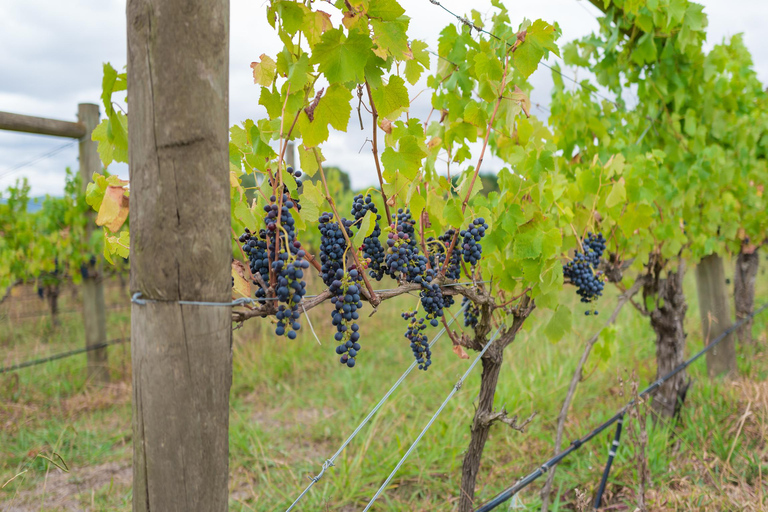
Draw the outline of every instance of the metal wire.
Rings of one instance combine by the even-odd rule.
[[[565,74],[558,69],[540,61],[541,65],[556,73],[565,79],[570,81],[582,88],[606,101],[610,102],[620,110],[627,110],[622,105],[600,93],[593,85],[588,86]],[[495,34],[479,26],[474,24],[465,17],[459,15],[453,12],[437,0],[429,0],[430,3],[439,7],[449,14],[457,19],[461,23],[477,31],[485,34],[499,41],[503,41],[509,46],[513,46],[509,42],[504,40]]]
[[[7,168],[0,173],[0,180],[36,162],[47,158],[73,145],[78,142],[78,140],[74,140],[57,147],[32,159]]]
[[[29,361],[6,367],[0,368],[0,374],[5,373],[55,360],[66,358],[75,355],[94,350],[97,350],[112,345],[123,343],[130,340],[127,338],[121,338],[73,350],[34,360]]]
[[[548,460],[537,469],[474,511],[476,512],[487,512],[496,508],[526,487],[570,454],[618,421],[622,419],[624,415],[635,403],[634,398],[618,411],[615,415],[583,437],[572,442],[571,446]],[[637,395],[642,398],[655,392],[665,382],[694,362],[746,322],[768,308],[768,302],[727,329],[709,344],[689,359],[679,365],[667,374],[653,382]]]
[[[364,512],[368,511],[376,500],[384,491],[387,486],[408,457],[413,452],[420,441],[432,425],[449,401],[462,386],[464,381],[482,357],[487,350],[497,338],[503,326],[500,326],[460,379],[454,386],[451,391],[419,435],[400,460],[385,481],[377,491],[363,511]]]
[[[169,302],[187,305],[193,305],[217,307],[231,307],[261,302],[278,300],[278,297],[267,297],[254,299],[252,298],[239,298],[229,302],[184,301],[186,300],[174,301],[163,301],[151,299],[142,299],[142,292],[137,292],[132,295],[131,302],[140,305],[145,305],[148,303]],[[487,281],[465,282],[451,283],[440,285],[440,288],[448,288],[458,286],[490,283],[492,281],[486,280]],[[398,291],[397,287],[392,289],[384,289],[374,290],[375,293]],[[318,297],[318,295],[305,295],[305,299]]]
[[[415,367],[418,363],[414,360],[411,364],[376,405],[361,422],[358,426],[340,447],[335,454],[325,461],[320,472],[314,477],[310,478],[310,482],[304,490],[285,512],[290,512],[311,488],[323,475],[330,466],[333,466],[336,459],[346,447],[356,436],[372,417],[383,405]],[[431,348],[446,331],[446,327],[442,327],[435,336],[429,346]],[[454,322],[455,317],[446,322],[449,327]],[[459,311],[461,314],[470,304],[466,304]]]

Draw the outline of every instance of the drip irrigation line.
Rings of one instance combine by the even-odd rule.
[[[9,372],[45,363],[51,361],[65,358],[83,353],[108,347],[108,346],[123,343],[129,341],[129,338],[121,338],[77,349],[34,360],[29,361],[6,367],[0,368],[0,374]]]
[[[75,140],[66,143],[36,157],[30,160],[15,165],[5,169],[4,171],[0,173],[0,179],[4,178],[32,164],[50,157],[63,150],[73,145],[79,141]]]
[[[538,468],[475,510],[475,512],[487,512],[494,509],[515,495],[583,445],[591,440],[618,421],[620,421],[628,410],[635,405],[636,400],[632,399],[608,420],[594,429],[582,438],[572,441],[570,446],[548,460]],[[718,344],[742,325],[760,313],[768,309],[768,302],[730,327],[692,357],[682,363],[665,375],[652,383],[638,394],[638,399],[650,395],[660,388],[666,381],[685,369]],[[610,471],[610,465],[605,470]]]
[[[318,482],[328,468],[334,465],[335,460],[357,435],[373,416],[383,405],[415,367],[418,363],[415,359],[411,364],[362,421],[335,453],[323,463],[321,470],[316,476],[310,478],[310,482],[304,490],[289,507],[285,512],[290,512],[305,495],[307,494],[314,484]],[[442,327],[434,337],[429,345],[430,349],[446,331],[446,327]],[[454,321],[455,317],[446,322],[449,327]],[[468,307],[468,303],[459,310],[459,314]]]
[[[451,391],[416,439],[411,445],[370,501],[363,511],[366,512],[370,509],[378,497],[383,493],[387,486],[426,433],[440,414],[450,400],[461,387],[468,376],[490,346],[495,342],[503,326],[502,324],[496,331],[477,356],[463,375],[453,387]]]
[[[616,432],[610,449],[609,454],[599,487],[595,497],[594,506],[595,510],[599,509],[607,483],[613,461],[620,444],[623,422],[623,415],[617,422]]]

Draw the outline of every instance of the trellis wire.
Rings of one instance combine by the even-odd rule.
[[[394,384],[362,421],[336,452],[336,453],[324,462],[320,472],[314,477],[310,478],[310,482],[304,490],[289,507],[285,512],[290,512],[303,497],[322,476],[329,467],[333,466],[336,459],[347,446],[367,423],[375,413],[379,410],[392,394],[415,367],[418,363],[415,359],[411,364]],[[446,331],[446,327],[442,327],[434,337],[432,341],[429,345],[430,349]],[[447,327],[455,321],[455,317],[447,321]],[[466,304],[459,311],[460,314],[470,305]]]
[[[408,457],[415,449],[417,445],[432,425],[449,401],[462,386],[464,381],[488,349],[497,338],[499,333],[503,326],[501,326],[496,331],[477,356],[463,375],[454,386],[451,391],[419,435],[400,460],[382,485],[375,494],[362,512],[368,511],[376,500],[384,491],[387,486]]]
[[[485,34],[499,41],[504,41],[508,46],[512,46],[509,42],[504,40],[495,34],[471,22],[468,18],[459,15],[453,12],[437,0],[429,0],[430,3],[439,7],[455,18],[461,23],[477,31]],[[540,62],[541,65],[556,73],[562,77],[585,89],[589,92],[614,105],[620,110],[627,110],[615,101],[610,99],[599,92],[596,87],[590,84],[587,86],[557,69],[543,62]]]
[[[145,305],[149,303],[168,302],[176,303],[184,305],[192,305],[216,307],[232,307],[261,302],[278,300],[278,297],[269,297],[253,299],[244,297],[236,299],[230,302],[185,301],[187,300],[174,301],[147,299],[142,298],[142,292],[135,292],[131,298],[131,302],[140,305]],[[485,281],[465,282],[451,283],[440,285],[440,288],[446,288],[465,285],[473,285],[489,283],[492,281]],[[376,293],[396,291],[398,289],[381,289],[373,291]],[[315,298],[319,295],[308,295],[303,298]]]
[[[96,350],[112,345],[123,343],[130,340],[127,338],[122,338],[96,344],[42,358],[29,361],[6,367],[0,368],[0,374],[6,373],[20,369],[45,363],[51,361],[65,358],[89,351]]]
[[[548,471],[552,467],[583,445],[591,440],[612,425],[623,418],[626,412],[637,402],[633,399],[608,420],[594,429],[582,438],[572,441],[569,447],[548,460],[537,469],[475,510],[475,512],[487,512],[494,509],[512,497]],[[768,308],[768,302],[727,329],[710,343],[689,359],[685,361],[668,373],[655,381],[639,393],[638,397],[643,397],[651,394],[659,388],[665,382],[694,362],[714,347],[743,324]]]
[[[0,172],[0,179],[4,178],[38,161],[48,158],[80,141],[78,140],[74,140],[57,147],[42,154],[25,162],[23,162],[7,168]]]

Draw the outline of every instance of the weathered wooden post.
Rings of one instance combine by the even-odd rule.
[[[86,346],[93,346],[107,341],[106,322],[102,268],[100,258],[96,258],[96,263],[86,265],[87,272],[84,272],[82,287],[83,316]],[[81,186],[84,194],[88,183],[92,180],[93,173],[101,172],[102,168],[97,149],[97,143],[91,139],[90,135],[99,123],[99,107],[95,104],[78,104],[78,121],[85,127],[86,135],[79,140],[79,155]],[[109,381],[108,357],[107,347],[88,351],[87,356],[88,382],[95,383],[104,383]],[[95,212],[89,209],[86,227],[86,240],[89,240],[95,224]]]
[[[709,343],[731,326],[730,305],[725,280],[723,260],[718,254],[711,254],[701,259],[696,268],[697,291],[702,325],[702,330],[705,343]],[[735,343],[733,335],[729,335],[706,355],[708,375],[713,377],[723,374],[734,376],[737,370],[736,363]]]
[[[228,426],[231,377],[231,308],[179,304],[178,300],[224,302],[231,300],[230,262],[231,258],[228,136],[229,0],[128,0],[127,7],[129,138],[131,233],[131,293],[140,292],[149,304],[133,304],[131,324],[133,377],[133,511],[227,511],[228,502]]]

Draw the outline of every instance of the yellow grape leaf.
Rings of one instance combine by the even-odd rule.
[[[231,265],[231,273],[234,280],[233,292],[233,296],[237,298],[242,297],[251,297],[251,286],[248,277],[248,271],[243,263],[238,260],[234,260]]]
[[[260,62],[252,62],[250,66],[253,70],[254,83],[260,85],[267,87],[271,85],[275,78],[276,74],[276,64],[274,60],[266,54],[262,54],[260,57]]]
[[[96,220],[97,225],[105,227],[114,233],[118,231],[124,223],[128,216],[129,212],[129,199],[125,193],[125,189],[117,186],[108,186],[105,192]]]

